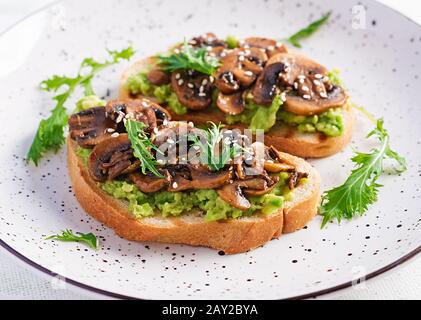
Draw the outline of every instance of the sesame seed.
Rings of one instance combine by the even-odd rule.
[[[166,162],[162,159],[157,159],[158,164],[162,164],[161,165],[165,163]]]
[[[253,73],[250,71],[245,71],[244,74],[248,76],[253,76]]]
[[[284,92],[282,92],[280,96],[281,99],[284,103],[286,100],[286,93]]]
[[[178,183],[177,182],[173,182],[172,186],[175,190],[178,186]]]
[[[320,86],[321,84],[322,83],[318,80],[313,80],[313,84],[317,86]]]
[[[270,51],[272,51],[276,48],[272,45],[271,45],[266,48]]]
[[[199,87],[199,92],[203,92],[204,90],[204,86],[203,85]]]
[[[247,49],[244,51],[245,55],[250,55],[251,53],[252,52],[248,49]]]
[[[324,82],[328,82],[329,81],[329,77],[328,76],[324,76],[322,80]]]
[[[189,121],[188,124],[189,127],[194,127],[194,123],[191,121]]]
[[[168,120],[166,119],[163,120],[163,124],[164,126],[168,125]]]
[[[283,43],[279,42],[277,42],[276,45],[277,48],[279,48],[283,47]]]
[[[203,79],[201,84],[204,86],[208,83],[208,80],[207,79]]]
[[[154,126],[153,131],[156,135],[158,132],[158,128],[156,127],[155,128]]]
[[[320,74],[316,74],[313,76],[317,79],[322,79],[323,77],[324,76]]]
[[[298,89],[298,83],[296,82],[294,82],[293,87],[294,85],[294,89]]]
[[[119,133],[118,132],[114,132],[111,136],[113,138],[115,138],[119,136]]]
[[[187,86],[190,88],[194,88],[194,85],[192,83],[188,83]]]
[[[298,74],[298,79],[305,79],[306,78],[305,75],[301,74],[299,76]]]
[[[269,159],[265,161],[269,163],[274,163],[274,161],[270,159]]]
[[[202,92],[200,92],[199,91],[198,96],[203,97],[207,96],[206,95],[206,93]]]
[[[214,77],[212,76],[210,76],[209,79],[212,84],[214,81]]]
[[[168,141],[167,142],[170,144],[174,144],[174,140],[170,138],[166,140]]]
[[[303,91],[308,92],[309,90],[308,86],[303,85],[301,88]]]
[[[302,84],[304,83],[304,79],[299,79],[299,83]]]
[[[306,94],[302,96],[304,99],[309,100],[311,99],[311,96],[307,94]]]
[[[105,130],[109,133],[112,133],[116,130],[112,128],[108,128]]]
[[[181,79],[179,80],[178,81],[178,85],[180,86],[185,82],[183,81],[185,80]]]
[[[238,59],[240,60],[238,61],[244,61],[245,60],[244,56],[240,55]]]
[[[180,72],[179,74],[178,72],[175,76],[175,77],[177,80],[181,78]]]
[[[175,50],[174,48],[174,53],[179,54],[180,52],[180,50],[176,48]]]
[[[321,92],[319,93],[322,98],[327,98],[327,94],[325,92]]]
[[[116,120],[116,123],[120,123],[123,119],[124,115],[124,113],[122,114],[120,113]]]

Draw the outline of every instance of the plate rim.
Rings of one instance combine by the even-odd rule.
[[[27,257],[15,249],[4,240],[0,238],[0,248],[2,248],[13,256],[31,267],[30,269],[39,271],[48,276],[53,277],[59,276],[66,282],[76,287],[98,294],[117,299],[134,300],[151,300],[151,299],[135,297],[114,292],[103,289],[86,284],[54,272]],[[359,278],[362,279],[368,280],[384,274],[388,271],[395,270],[397,266],[401,265],[415,257],[421,252],[421,244],[419,246],[392,262]],[[339,291],[353,286],[353,279],[344,283],[309,293],[299,295],[275,300],[301,300],[314,298]],[[59,3],[66,2],[63,0],[56,0],[43,6],[23,17],[0,32],[0,37],[4,36],[7,33],[23,22],[35,15],[46,10],[51,7]],[[397,10],[387,5],[376,0],[366,0],[377,4],[391,11],[412,23],[421,29],[421,24]]]

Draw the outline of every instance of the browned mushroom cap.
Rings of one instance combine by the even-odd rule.
[[[136,162],[133,155],[133,152],[130,141],[127,134],[121,134],[117,137],[111,137],[101,142],[95,146],[90,156],[88,165],[90,174],[94,180],[102,182],[107,180],[111,180],[121,174],[126,173],[130,170],[135,170],[135,166],[132,165]]]
[[[257,48],[261,49],[270,57],[276,54],[281,53],[287,53],[287,49],[283,44],[272,39],[263,38],[259,37],[249,37],[244,40],[241,45],[244,47]]]
[[[201,47],[205,46],[216,47],[227,47],[226,43],[218,38],[217,37],[214,33],[205,33],[205,34],[192,38],[188,43],[188,44],[193,46],[194,47]]]
[[[308,177],[308,173],[293,171],[288,179],[288,186],[290,190],[291,190],[297,187],[301,179],[306,178]]]
[[[267,188],[261,190],[257,189],[250,189],[252,188],[244,189],[243,191],[246,195],[253,196],[260,196],[270,192],[274,189],[276,185],[279,180],[279,177],[275,176],[271,176],[270,178],[270,182],[268,184]]]
[[[220,110],[227,114],[233,115],[237,115],[243,112],[245,107],[245,91],[241,92],[235,93],[234,94],[226,95],[221,92],[218,95],[217,99],[216,104]]]
[[[295,170],[296,169],[292,166],[284,163],[269,161],[265,161],[264,164],[264,169],[268,172],[274,173],[285,172],[290,172]]]
[[[271,105],[272,101],[278,92],[277,84],[278,84],[279,75],[286,70],[287,66],[282,62],[274,62],[270,63],[271,58],[257,80],[252,92],[254,102],[260,105]]]
[[[148,173],[148,174],[144,175],[144,174],[137,172],[133,172],[128,175],[128,178],[136,185],[139,190],[145,193],[151,193],[156,192],[160,190],[169,184],[169,180],[165,178],[160,178]]]
[[[151,84],[159,86],[164,85],[170,83],[170,75],[162,70],[156,68],[151,70],[147,73],[147,78]]]
[[[180,103],[190,109],[195,110],[201,110],[206,108],[212,103],[212,79],[207,75],[191,70],[186,71],[184,70],[177,70],[171,74],[171,83],[172,87],[175,92]]]
[[[162,123],[166,119],[170,119],[170,116],[167,110],[166,110],[157,104],[147,99],[116,99],[108,102],[105,108],[107,113],[108,118],[112,120],[117,124],[122,124],[125,118],[133,119],[137,121],[142,122],[146,124],[148,128],[152,129],[156,127]]]
[[[231,94],[249,86],[253,84],[259,74],[262,72],[264,64],[268,59],[266,54],[255,48],[247,49],[235,49],[221,59],[221,65],[215,74],[216,80],[215,84],[222,93],[227,94]]]
[[[331,108],[343,106],[345,104],[348,97],[343,88],[333,85],[327,76],[328,72],[325,67],[301,55],[295,54],[278,54],[269,59],[264,71],[257,81],[253,94],[256,103],[269,104],[274,97],[275,91],[271,91],[277,83],[283,90],[289,90],[283,107],[288,111],[300,115],[311,115],[323,112]],[[264,81],[267,74],[271,76],[274,70],[279,71],[277,80],[273,84],[274,78],[269,76],[271,81]]]
[[[265,190],[268,186],[266,180],[259,178],[253,178],[248,180],[237,180],[232,183],[224,185],[224,186],[217,190],[218,194],[223,200],[227,202],[231,205],[241,210],[245,210],[250,209],[251,205],[248,199],[243,195],[242,188],[249,189],[261,190]]]
[[[94,107],[71,115],[68,122],[69,123],[70,137],[83,147],[91,147],[99,143],[103,140],[108,138],[115,130],[117,128],[117,124],[106,116],[105,107]]]

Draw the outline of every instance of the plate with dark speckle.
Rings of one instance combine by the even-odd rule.
[[[301,1],[171,1],[167,0],[153,1],[70,0],[56,3],[30,16],[0,36],[0,113],[2,117],[0,152],[0,213],[0,234],[2,246],[37,268],[52,275],[58,274],[73,284],[114,297],[188,299],[240,298],[245,299],[274,299],[311,297],[348,286],[392,268],[420,251],[421,123],[421,64],[421,27],[398,13],[373,1]],[[408,161],[408,170],[401,175],[387,174],[380,179],[379,199],[364,216],[349,222],[333,223],[321,230],[321,217],[316,217],[304,230],[283,236],[247,253],[234,255],[219,255],[218,251],[190,246],[130,242],[120,238],[111,230],[91,218],[82,210],[74,196],[67,173],[65,149],[47,156],[38,167],[26,163],[25,157],[40,119],[47,116],[53,104],[49,95],[36,87],[40,81],[54,74],[72,74],[84,57],[105,58],[104,48],[121,48],[132,42],[137,51],[135,60],[163,50],[178,40],[210,31],[222,37],[230,34],[240,37],[255,35],[282,39],[328,11],[332,11],[331,21],[317,33],[303,42],[302,51],[328,67],[340,69],[353,101],[385,120],[385,125],[391,133],[392,144]],[[352,147],[367,151],[374,143],[364,138],[372,126],[364,117],[358,116],[354,138],[349,147],[332,157],[311,162],[322,174],[324,190],[342,183],[351,170]],[[98,234],[101,244],[96,252],[76,243],[49,241],[44,238],[65,228]],[[116,97],[120,73],[128,66],[123,63],[104,72],[94,85],[98,93],[109,98]]]

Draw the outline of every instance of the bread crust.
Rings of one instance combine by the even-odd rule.
[[[167,218],[159,217],[153,217],[137,220],[132,217],[125,202],[112,197],[99,188],[95,181],[91,178],[82,161],[76,154],[77,144],[68,137],[67,144],[67,150],[68,170],[75,195],[83,208],[93,217],[109,227],[113,228],[118,235],[128,240],[137,241],[152,241],[168,243],[177,243],[208,247],[221,250],[228,254],[232,254],[244,252],[260,246],[284,233],[291,232],[302,228],[316,215],[320,199],[320,177],[317,171],[308,163],[302,159],[284,153],[286,161],[296,164],[298,170],[309,173],[308,182],[294,189],[294,200],[286,202],[284,208],[271,215],[255,214],[250,217],[245,217],[223,221],[205,222],[203,218],[194,213],[185,213],[180,216]]]
[[[355,115],[351,106],[348,104],[343,107],[344,119],[344,133],[340,136],[332,137],[319,133],[301,133],[295,127],[282,124],[276,124],[269,132],[265,134],[265,145],[272,145],[279,150],[285,152],[301,157],[308,158],[323,158],[334,154],[340,151],[348,144],[351,139],[353,131],[355,119]],[[182,116],[173,113],[169,110],[173,120],[180,121],[191,121],[197,125],[202,124],[206,124],[210,121],[217,123],[225,123],[225,114],[218,109],[205,109],[207,110],[195,111],[191,110]],[[126,87],[126,82],[129,77],[155,65],[157,59],[151,57],[137,61],[123,73],[119,93],[119,98],[134,98],[129,92]],[[238,128],[243,129],[247,127],[239,123],[228,127],[233,128]],[[154,98],[146,97],[152,100]]]

